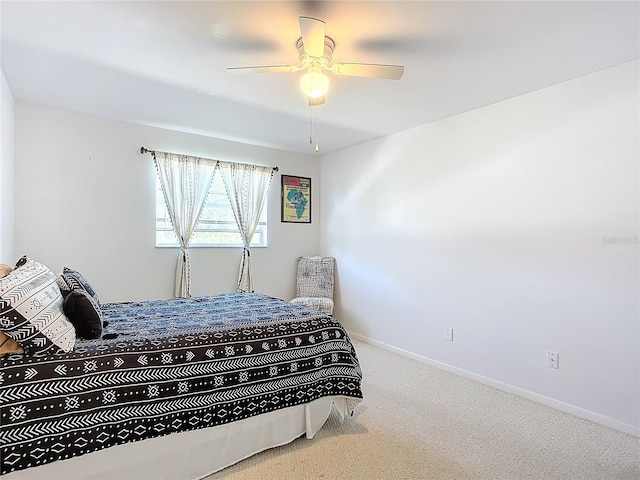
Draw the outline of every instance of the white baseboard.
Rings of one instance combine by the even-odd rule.
[[[370,338],[352,331],[347,331],[350,337],[412,359],[471,380],[514,394],[553,408],[636,437],[640,437],[640,428],[582,408],[499,381],[470,371],[441,362],[411,352]]]

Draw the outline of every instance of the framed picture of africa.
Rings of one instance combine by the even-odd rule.
[[[311,223],[311,178],[286,175],[281,175],[281,221],[295,223]]]

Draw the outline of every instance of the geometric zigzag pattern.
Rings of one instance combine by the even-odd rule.
[[[18,267],[7,275],[0,279],[0,327],[2,331],[22,345],[27,353],[37,351],[46,352],[61,349],[68,352],[72,350],[76,337],[74,327],[63,314],[63,300],[55,279],[55,275],[44,265],[24,255],[18,262]]]
[[[361,370],[353,347],[344,328],[331,317],[265,295],[244,293],[205,297],[102,305],[105,320],[109,321],[104,333],[116,334],[109,340],[79,340],[73,352],[27,356],[17,355],[4,356],[0,381],[0,450],[2,474],[87,453],[115,445],[173,433],[223,424],[332,395],[347,397],[354,406],[361,400]]]
[[[286,362],[302,359],[309,355],[315,356],[329,351],[338,352],[344,343],[329,342],[317,345],[304,350],[300,349],[275,352],[258,356],[251,356],[213,362],[197,363],[150,369],[138,368],[140,369],[101,373],[75,378],[53,378],[46,382],[25,384],[16,386],[3,392],[2,402],[22,401],[39,397],[48,397],[58,395],[68,396],[90,390],[133,383],[151,383],[161,381],[167,378],[192,378],[224,373],[225,371],[254,368],[265,365],[281,364]],[[62,364],[55,367],[60,374],[67,371]]]

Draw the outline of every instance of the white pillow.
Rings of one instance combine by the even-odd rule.
[[[0,279],[0,329],[23,346],[27,353],[42,352],[54,353],[59,350],[70,352],[73,348],[76,338],[75,329],[63,313],[63,299],[54,274],[45,266],[24,255],[18,262],[15,269],[6,276]]]

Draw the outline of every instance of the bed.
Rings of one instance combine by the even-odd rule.
[[[332,317],[262,294],[238,293],[213,296],[107,304],[100,305],[104,327],[100,339],[76,341],[72,351],[3,356],[0,377],[0,437],[1,473],[7,480],[43,478],[147,478],[194,479],[203,477],[262,450],[290,442],[304,434],[310,439],[321,427],[333,409],[347,417],[361,400],[361,372],[356,353],[344,328]]]

